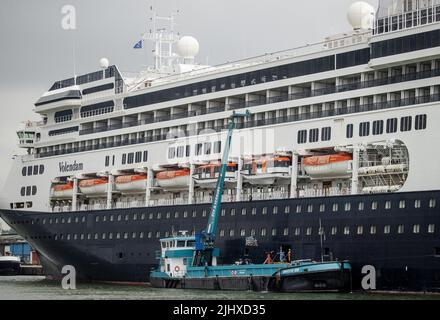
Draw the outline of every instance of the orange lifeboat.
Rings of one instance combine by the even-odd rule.
[[[120,176],[116,177],[115,182],[115,188],[117,191],[124,192],[138,192],[146,190],[147,184],[147,175],[127,175],[125,176]]]
[[[107,189],[108,180],[105,178],[97,178],[95,179],[91,179],[83,180],[79,182],[79,186],[81,193],[85,194],[86,195],[101,194],[106,193]]]
[[[351,174],[352,166],[352,155],[344,153],[342,154],[336,154],[320,156],[316,156],[308,157],[304,159],[304,168],[307,174],[313,178],[329,178],[349,176]]]
[[[51,189],[51,194],[52,198],[63,199],[72,198],[73,196],[73,182],[68,182],[65,184],[60,184],[54,185]]]
[[[189,185],[190,173],[190,169],[183,169],[179,170],[173,170],[160,172],[156,174],[156,180],[159,186],[166,189],[172,189],[187,188]]]

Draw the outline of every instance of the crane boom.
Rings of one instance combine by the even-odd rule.
[[[201,234],[196,237],[196,253],[193,265],[211,264],[212,256],[212,250],[214,249],[214,245],[221,208],[222,196],[223,196],[226,174],[231,146],[233,130],[235,129],[236,125],[235,120],[238,118],[243,118],[248,117],[251,115],[249,111],[242,113],[237,113],[234,111],[229,120],[228,129],[228,133],[223,153],[220,172],[216,185],[215,192],[206,229]]]

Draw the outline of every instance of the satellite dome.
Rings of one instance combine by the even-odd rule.
[[[364,29],[372,29],[374,22],[375,10],[373,6],[368,3],[361,1],[357,1],[350,6],[348,13],[348,20],[349,22],[355,30]]]
[[[109,66],[109,60],[107,58],[104,58],[100,59],[100,67],[104,69],[107,69]]]
[[[178,41],[177,46],[177,50],[180,56],[181,56],[185,58],[194,58],[199,52],[200,46],[198,40],[193,37],[189,36],[184,36]]]

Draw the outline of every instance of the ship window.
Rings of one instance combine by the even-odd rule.
[[[233,207],[230,212],[231,216],[235,216],[236,212],[236,211]]]
[[[196,156],[198,156],[202,155],[202,149],[203,145],[200,143],[198,144],[196,144],[195,153]]]
[[[122,165],[125,165],[127,161],[127,154],[123,154],[122,157]]]
[[[138,215],[139,214],[135,213],[133,215],[133,221],[136,221],[138,219]],[[104,217],[105,219],[105,216]]]
[[[183,216],[185,218],[189,217],[188,216],[188,212],[186,211],[184,211]]]
[[[289,228],[284,228],[283,233],[284,236],[288,236],[289,234]]]
[[[128,239],[128,234],[126,231],[124,234],[124,239]]]
[[[69,224],[70,224],[72,220],[71,221],[71,217],[68,217],[67,222]]]
[[[128,154],[127,163],[129,164],[133,164],[134,162],[134,153],[130,153]]]
[[[426,114],[424,115],[417,115],[415,118],[415,129],[418,130],[422,130],[426,129],[427,123],[427,116]]]
[[[120,213],[117,217],[117,221],[121,221],[122,220],[122,216]]]
[[[306,230],[306,234],[307,236],[311,236],[312,235],[312,231],[313,231],[312,227],[308,227]]]
[[[387,133],[393,133],[397,132],[397,118],[387,119]]]
[[[36,186],[32,186],[32,196],[35,196],[37,193],[37,187]]]
[[[211,153],[211,143],[205,143],[204,146],[204,154],[206,155],[210,155]]]
[[[398,234],[403,234],[404,232],[404,225],[399,225],[398,228]]]
[[[318,142],[319,140],[319,129],[310,129],[310,133],[309,140],[310,143]]]
[[[202,213],[202,217],[206,217],[207,215],[207,210],[203,210]]]
[[[308,213],[312,213],[313,211],[313,206],[314,205],[310,204],[307,206],[307,211]]]
[[[307,130],[302,130],[298,132],[298,136],[297,140],[298,144],[303,144],[307,142]]]
[[[186,152],[185,150],[185,155],[186,157],[190,157],[191,153],[191,146],[189,145],[188,144],[185,148]]]
[[[94,239],[97,240],[98,240],[99,236],[98,233],[95,233],[94,235]]]
[[[386,225],[385,227],[384,225],[384,234],[390,234],[391,228],[391,226],[390,225]]]
[[[353,138],[354,127],[353,124],[348,124],[346,128],[346,138],[351,139],[349,138]]]
[[[240,232],[240,236],[242,237],[246,236],[246,230],[245,229],[241,229]]]
[[[152,233],[150,230],[147,234],[147,238],[150,239],[152,238]]]
[[[179,212],[175,212],[174,218],[177,219],[179,218]]]
[[[104,240],[106,239],[106,233],[102,233],[101,239]]]
[[[431,208],[435,208],[436,206],[436,199],[430,199],[429,202],[429,207]]]
[[[273,214],[278,214],[278,206],[274,206],[273,209],[272,213],[273,211]]]
[[[321,204],[319,210],[321,212],[325,212],[325,204]]]
[[[26,188],[24,187],[22,187],[20,192],[21,196],[25,196],[26,194]]]
[[[113,233],[109,233],[108,237],[111,241],[113,238]]]
[[[214,153],[219,154],[217,153],[221,153],[221,141],[218,141],[214,143]]]
[[[255,215],[257,214],[257,209],[256,208],[252,208],[252,213],[250,214]]]
[[[226,214],[226,209],[222,209],[221,212],[221,216],[225,216]]]
[[[420,225],[417,224],[413,226],[413,233],[415,234],[419,234],[420,232]]]
[[[266,215],[268,210],[267,207],[263,207],[262,210],[262,215]]]
[[[33,175],[38,175],[38,165],[34,165],[33,168]]]
[[[272,235],[273,236],[277,236],[277,229],[276,228],[272,228],[271,236]]]
[[[421,207],[421,200],[415,200],[415,202],[414,207],[418,209],[419,208]]]
[[[31,176],[33,172],[32,169],[33,169],[32,166],[29,166],[27,169],[27,175],[30,176]]]
[[[32,191],[32,187],[31,186],[27,186],[26,189],[26,196],[30,196]]]
[[[168,154],[168,159],[174,159],[176,156],[176,149],[175,147],[171,147],[170,149],[169,147]]]
[[[256,235],[256,231],[253,227],[250,232],[250,236],[254,237]]]
[[[337,226],[336,228],[335,226],[331,228],[331,233],[332,235],[336,235],[337,233]]]
[[[378,203],[375,201],[373,201],[371,205],[371,210],[377,210],[378,206]]]
[[[44,165],[40,165],[39,168],[39,173],[40,175],[44,174],[44,169],[45,171]]]
[[[383,134],[384,124],[383,120],[373,121],[373,135],[379,135]]]
[[[157,219],[160,220],[162,216],[160,212],[158,212],[157,215]]]
[[[234,229],[230,229],[229,231],[229,235],[230,237],[234,237],[235,235],[235,230]]]
[[[224,237],[225,233],[225,231],[226,230],[222,229],[220,231],[220,237]]]
[[[298,226],[296,229],[295,227],[294,234],[295,236],[299,236],[301,232],[301,230]]]
[[[357,233],[358,235],[362,235],[363,233],[363,226],[358,226],[357,229]]]
[[[405,200],[401,200],[399,203],[399,207],[400,209],[404,209],[406,206],[406,201]]]
[[[197,214],[197,211],[194,210],[192,213],[192,217],[195,218],[196,218]]]
[[[100,218],[99,216],[96,216],[95,219],[96,222],[99,222]]]
[[[302,206],[301,205],[297,205],[296,208],[296,213],[301,213],[302,209]]]
[[[284,212],[287,214],[291,213],[290,212],[290,206],[285,206],[285,208]]]
[[[374,235],[375,233],[376,235],[377,230],[376,226],[370,226],[370,234]]]
[[[135,162],[137,163],[141,163],[142,161],[142,152],[138,151],[140,152],[136,152],[135,157]]]
[[[267,229],[265,228],[261,228],[261,236],[265,237],[267,234]]]
[[[27,174],[27,169],[28,168],[24,167],[22,169],[22,176],[26,176]]]
[[[364,123],[360,123],[359,130],[359,136],[362,137],[369,136],[370,132],[370,123],[368,122],[362,122]]]
[[[177,147],[177,158],[183,158],[184,156],[184,146],[181,146]]]
[[[149,220],[152,220],[154,216],[153,212],[152,214],[151,212],[149,215]]]
[[[345,227],[344,228],[344,235],[349,235],[350,233],[350,228],[351,227],[347,226]]]
[[[331,139],[331,127],[324,127],[321,132],[321,140],[324,141],[330,141]]]
[[[132,235],[132,239],[135,239],[137,237],[137,233],[135,232],[133,232]]]
[[[358,206],[358,210],[361,211],[363,211],[365,207],[365,203],[363,202],[359,202]]]
[[[345,210],[346,211],[350,211],[351,209],[351,203],[345,203],[345,208],[344,206]]]
[[[409,117],[402,117],[400,121],[400,131],[402,132],[406,132],[411,130],[412,126],[412,117],[408,116]]]
[[[80,240],[84,240],[85,239],[85,235],[83,234],[80,235]]]
[[[143,162],[147,162],[148,160],[148,151],[144,151],[143,154]]]
[[[333,212],[337,212],[339,210],[339,206],[338,203],[334,203],[332,208]]]
[[[387,210],[390,210],[392,205],[391,201],[386,201],[385,205],[385,209]]]
[[[435,233],[435,225],[433,224],[429,224],[428,227],[428,233],[432,234]]]

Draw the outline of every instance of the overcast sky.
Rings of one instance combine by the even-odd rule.
[[[51,86],[54,81],[72,77],[75,65],[77,74],[88,73],[99,69],[99,58],[106,57],[123,71],[137,71],[152,62],[150,46],[144,50],[133,50],[133,46],[140,38],[141,34],[149,28],[150,5],[161,15],[167,15],[179,9],[177,30],[183,35],[192,35],[199,40],[201,47],[197,62],[212,65],[321,41],[327,36],[351,30],[346,18],[347,11],[353,0],[316,0],[312,1],[286,0],[113,0],[2,0],[0,14],[0,93],[2,113],[0,120],[0,187],[4,181],[8,172],[12,155],[21,152],[16,146],[16,129],[21,121],[37,119],[33,112],[34,102]],[[61,7],[72,4],[76,9],[78,28],[74,31],[64,31],[61,26]],[[376,5],[377,0],[369,0],[369,4]]]

